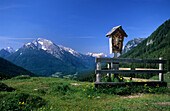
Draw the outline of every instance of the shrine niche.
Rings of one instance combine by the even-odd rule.
[[[120,26],[114,27],[113,27],[111,31],[106,34],[106,38],[107,37],[109,36],[109,40],[110,54],[113,53],[120,53],[121,54],[122,53],[123,43],[124,37],[127,37],[127,35],[124,30],[123,31],[121,24]]]

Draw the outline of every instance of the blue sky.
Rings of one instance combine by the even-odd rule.
[[[106,33],[111,30],[113,26],[121,25],[127,34],[128,36],[124,41],[124,45],[131,39],[140,37],[144,38],[149,36],[154,30],[164,22],[170,18],[170,0],[0,0],[0,49],[10,46],[16,49],[21,47],[25,43],[30,42],[37,38],[43,38],[48,39],[59,45],[69,47],[79,52],[84,53],[91,52],[96,53],[103,52],[109,54],[109,46],[108,38],[105,37]]]

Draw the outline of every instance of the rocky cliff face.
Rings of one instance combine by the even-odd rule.
[[[126,53],[127,52],[138,45],[138,44],[142,42],[145,38],[135,38],[135,39],[128,41],[124,48],[123,49],[122,54]]]

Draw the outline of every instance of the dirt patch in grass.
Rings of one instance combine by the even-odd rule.
[[[74,83],[70,83],[70,85],[78,86],[83,84]]]
[[[33,82],[18,82],[20,83],[16,83],[12,84],[13,86],[25,84],[31,83]]]
[[[157,80],[152,80],[146,79],[136,78],[132,78],[132,80],[137,81],[145,82],[150,81],[159,81]],[[130,77],[124,77],[122,78],[130,80]]]
[[[142,95],[144,94],[141,94],[137,95],[133,95],[121,97],[124,98],[136,98],[144,96]]]
[[[105,109],[108,110],[111,108],[109,106],[105,106]]]
[[[151,104],[162,105],[170,105],[170,102],[155,102],[157,103],[153,103]]]

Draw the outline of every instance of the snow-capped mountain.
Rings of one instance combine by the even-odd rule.
[[[54,56],[59,59],[63,59],[63,54],[67,53],[66,52],[72,55],[77,57],[81,57],[81,54],[77,52],[70,48],[62,46],[63,45],[57,45],[52,42],[52,41],[45,39],[39,38],[35,40],[35,41],[28,43],[25,44],[24,47],[28,47],[34,49],[41,49],[47,52],[48,53],[52,54]]]
[[[10,53],[14,53],[15,51],[12,47],[8,47],[3,49]]]
[[[147,38],[135,38],[135,39],[128,41],[124,48],[123,49],[122,54],[126,53],[127,52],[138,45],[140,43],[145,39]]]
[[[73,55],[77,57],[80,57],[81,55],[81,54],[70,48],[62,46],[63,45],[57,45],[62,49],[60,50],[64,50],[71,53]]]
[[[4,58],[15,52],[15,49],[14,51],[12,47],[6,47],[8,48],[4,48],[0,50],[0,57],[3,57]]]
[[[109,56],[103,53],[93,53],[89,52],[87,53],[86,54],[86,55],[94,57],[99,57],[99,56],[103,57],[107,57]]]
[[[59,45],[54,44],[52,41],[45,39],[39,38],[33,41],[34,42],[27,43],[17,51],[9,56],[7,59],[12,62],[20,66],[24,67],[24,68],[33,72],[37,74],[45,75],[49,75],[53,74],[57,72],[67,73],[69,74],[78,72],[88,70],[94,69],[95,65],[94,57],[89,56],[81,54],[70,48]]]

